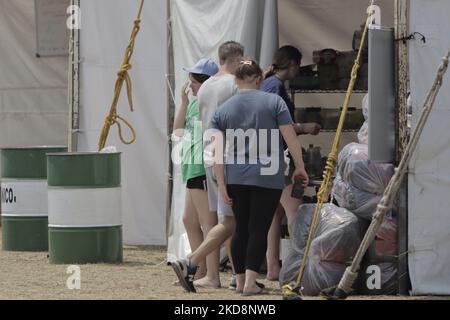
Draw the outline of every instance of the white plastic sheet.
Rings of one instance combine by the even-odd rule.
[[[133,96],[135,112],[131,113],[128,108],[125,87],[118,105],[118,113],[131,122],[137,133],[137,140],[133,145],[125,146],[118,139],[117,126],[112,126],[107,144],[116,146],[122,153],[122,213],[124,232],[124,243],[132,245],[166,245],[166,200],[168,176],[167,112],[167,89],[165,81],[168,51],[166,46],[167,32],[167,6],[164,0],[145,1],[140,32],[137,37],[130,74],[133,81]],[[79,152],[96,150],[102,126],[111,104],[116,75],[123,58],[124,51],[129,42],[131,30],[139,8],[140,1],[103,0],[82,1],[81,6],[82,15],[81,44],[82,67],[81,74],[81,133],[78,137]],[[124,134],[129,138],[129,132],[124,127]]]
[[[450,252],[449,248],[450,238],[450,216],[449,212],[450,202],[450,161],[450,133],[448,129],[448,119],[450,119],[450,75],[448,71],[433,110],[424,129],[416,151],[410,163],[408,205],[408,216],[409,268],[413,295],[430,294],[450,294]],[[413,109],[413,126],[415,126],[424,100],[431,86],[442,57],[447,53],[450,46],[450,20],[448,16],[450,11],[450,1],[444,0],[411,0],[410,5],[410,31],[422,33],[426,38],[425,44],[418,40],[410,41],[410,60],[411,98]]]
[[[36,41],[34,1],[26,0],[0,0],[0,147],[13,147],[43,145],[67,145],[67,124],[68,118],[67,95],[67,57],[36,58]]]

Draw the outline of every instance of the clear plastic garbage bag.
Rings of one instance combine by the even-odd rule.
[[[340,208],[332,204],[324,204],[321,215],[311,247],[302,282],[303,294],[314,296],[319,294],[321,290],[332,286],[337,285],[344,272],[346,267],[350,264],[360,244],[366,224],[361,222],[354,214],[344,208]],[[280,286],[296,281],[303,256],[311,224],[315,209],[316,204],[307,204],[300,207],[295,218],[290,226],[291,234],[291,246],[281,269],[280,276]]]
[[[374,163],[369,161],[368,154],[368,145],[352,143],[345,147],[340,153],[338,159],[338,171],[343,181],[344,181],[360,190],[377,195],[382,195],[394,173],[394,165],[387,163]]]

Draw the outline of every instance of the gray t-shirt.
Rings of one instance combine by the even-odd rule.
[[[285,185],[284,180],[284,165],[283,140],[278,126],[293,124],[292,120],[286,103],[277,95],[256,90],[241,91],[221,105],[214,115],[211,124],[211,129],[219,130],[225,134],[226,140],[225,159],[227,184],[249,185],[272,189],[283,189]]]

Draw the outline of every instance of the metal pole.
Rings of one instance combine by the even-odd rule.
[[[171,95],[168,91],[167,98],[168,103],[167,118],[167,133],[169,148],[168,147],[169,155],[167,181],[168,182],[167,187],[166,210],[166,234],[168,238],[172,232],[173,227],[171,224],[172,207],[173,185],[173,165],[171,159],[172,148],[171,135],[172,134],[176,107]],[[173,87],[174,81],[173,75],[175,74],[174,69],[173,39],[172,35],[170,1],[167,1],[167,32],[168,30],[167,38],[168,54],[167,77],[167,81],[169,86]]]
[[[397,54],[396,59],[396,77],[396,88],[397,93],[396,104],[396,124],[397,128],[396,141],[396,148],[397,152],[396,159],[397,163],[403,154],[409,139],[407,129],[407,96],[409,84],[408,59],[408,46],[406,42],[400,41],[396,41],[396,50]],[[407,253],[408,247],[408,179],[406,175],[399,191],[398,222],[397,234],[398,246],[397,273],[398,293],[402,295],[408,295],[411,286],[408,271],[408,257]],[[408,4],[407,0],[395,0],[395,29],[396,39],[405,38],[408,34]]]
[[[68,151],[72,152],[77,150],[77,133],[79,129],[79,81],[80,59],[80,33],[79,29],[73,28],[70,30],[69,51],[68,80],[68,101],[69,111],[68,134]],[[71,0],[69,5],[80,7],[80,0]],[[78,15],[76,18],[80,18]]]
[[[72,152],[72,141],[73,109],[73,64],[74,58],[73,54],[74,44],[74,40],[73,29],[69,29],[69,39],[68,72],[68,90],[67,101],[69,110],[68,111],[68,137],[67,135],[68,143],[67,141],[68,152]],[[74,0],[70,0],[70,6],[74,6]]]

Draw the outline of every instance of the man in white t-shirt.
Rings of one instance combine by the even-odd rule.
[[[233,42],[227,42],[222,45],[219,50],[219,55],[221,62],[221,67],[216,75],[208,79],[199,90],[198,95],[199,108],[202,122],[203,132],[205,132],[210,126],[212,118],[218,108],[236,93],[238,89],[235,80],[234,73],[243,57],[243,48],[240,44]],[[207,136],[204,141],[204,163],[206,171],[207,183],[212,186],[208,188],[208,194],[210,211],[216,212],[220,215],[229,216],[234,216],[231,207],[225,204],[218,195],[217,186],[213,172],[213,159],[214,155],[211,141]]]
[[[202,244],[188,257],[188,260],[179,260],[172,263],[172,266],[183,288],[189,292],[196,292],[195,287],[204,288],[220,288],[219,265],[219,251],[220,247],[232,234],[235,227],[235,223],[232,208],[224,202],[218,191],[217,183],[213,173],[213,164],[212,160],[213,154],[209,147],[208,139],[204,140],[204,161],[207,180],[208,198],[211,213],[216,220],[218,214],[224,217],[223,221],[210,230]],[[213,116],[218,107],[235,94],[237,91],[234,74],[243,58],[244,48],[241,44],[233,41],[229,41],[222,44],[219,49],[220,68],[218,73],[204,82],[197,95],[200,113],[204,132],[209,128]],[[214,265],[218,266],[207,270],[207,275],[203,278],[192,282],[193,276],[198,265],[205,257],[212,260],[210,265]],[[227,254],[231,257],[229,248]]]

